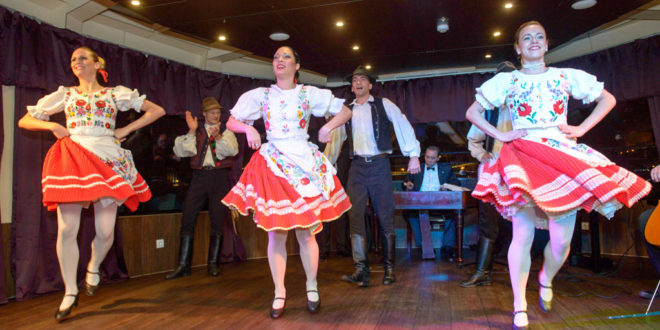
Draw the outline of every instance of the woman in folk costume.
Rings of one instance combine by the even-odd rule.
[[[335,116],[319,130],[319,142],[328,142],[330,131],[346,122],[352,114],[342,100],[334,97],[329,90],[297,84],[298,71],[300,67],[300,57],[291,47],[283,46],[276,51],[272,63],[277,82],[267,88],[257,88],[244,93],[231,111],[231,116],[227,123],[228,129],[238,133],[245,133],[250,148],[259,150],[250,160],[238,182],[222,202],[246,216],[252,209],[255,223],[260,228],[268,232],[268,259],[275,287],[275,295],[270,312],[271,318],[279,318],[284,310],[286,295],[284,284],[287,257],[286,242],[288,231],[294,229],[300,248],[300,255],[306,275],[307,303],[308,310],[314,314],[320,307],[320,298],[317,288],[316,276],[318,267],[319,250],[314,235],[321,231],[324,222],[334,220],[350,208],[350,201],[336,176],[336,170],[317,147],[308,141],[307,129],[311,115],[322,117],[328,114]],[[259,133],[251,125],[256,119],[264,119],[268,142],[262,145]]]
[[[502,215],[513,222],[513,237],[508,253],[508,259],[514,299],[513,329],[528,327],[525,293],[531,261],[530,253],[535,227],[549,230],[550,241],[544,250],[544,263],[537,280],[539,288],[539,305],[544,312],[550,311],[553,296],[551,284],[568,255],[577,211],[581,209],[598,212],[610,219],[621,206],[630,207],[649,192],[650,184],[614,163],[590,147],[574,142],[599,122],[616,105],[616,100],[595,77],[580,70],[545,66],[544,59],[548,44],[545,28],[535,20],[521,24],[516,33],[514,46],[521,59],[522,69],[508,73],[500,73],[477,88],[476,101],[467,109],[466,118],[487,134],[504,142],[499,158],[483,164],[473,196],[494,205]],[[480,112],[504,105],[509,109],[514,130],[505,133],[499,131],[485,120]],[[596,102],[594,110],[579,126],[567,125],[567,104],[570,96],[585,103]]]
[[[87,47],[80,47],[72,53],[70,66],[79,83],[76,87],[59,86],[58,90],[40,99],[35,106],[27,106],[28,113],[19,121],[19,127],[29,130],[49,130],[58,138],[57,142],[50,148],[44,161],[42,177],[43,204],[50,210],[57,210],[58,230],[56,249],[65,288],[65,296],[54,316],[58,320],[67,316],[78,303],[79,292],[76,277],[79,254],[77,239],[81,210],[92,202],[94,206],[96,236],[92,242],[92,251],[85,281],[85,293],[90,296],[95,293],[101,280],[99,268],[113,242],[117,207],[123,203],[134,212],[139,203],[150,199],[151,193],[146,183],[136,170],[130,150],[121,149],[119,141],[132,132],[151,123],[165,114],[163,108],[145,99],[144,95],[140,96],[137,90],[131,90],[123,86],[103,87],[97,80],[98,74],[107,82],[104,59]],[[144,116],[124,127],[115,129],[117,111],[126,111],[130,109],[145,112]],[[66,117],[66,128],[55,122],[48,122],[50,116],[63,111]]]

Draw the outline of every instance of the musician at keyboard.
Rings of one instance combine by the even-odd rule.
[[[450,165],[446,163],[439,163],[439,148],[436,146],[429,146],[425,152],[424,159],[425,163],[422,167],[421,172],[416,174],[410,174],[404,184],[404,189],[408,191],[437,191],[441,190],[441,186],[446,183],[460,185],[459,181],[454,174]],[[454,257],[456,245],[456,236],[454,222],[454,218],[447,218],[445,222],[442,243],[441,254],[444,259],[450,259]],[[419,220],[419,211],[407,210],[403,214],[406,219],[409,223],[414,235],[416,247],[421,247],[421,232]]]

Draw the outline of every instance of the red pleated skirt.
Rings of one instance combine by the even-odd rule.
[[[142,177],[138,174],[134,183],[127,182],[110,167],[95,155],[67,137],[58,140],[49,150],[45,158],[42,173],[42,182],[43,204],[51,211],[56,210],[58,203],[87,202],[95,201],[103,197],[110,197],[119,201],[124,200],[124,204],[132,211],[136,210],[140,202],[146,202],[152,197],[148,186]]]
[[[494,205],[503,216],[509,219],[520,208],[531,202],[548,214],[559,214],[571,212],[580,208],[589,212],[594,209],[611,219],[615,210],[624,205],[629,207],[650,192],[651,184],[625,169],[613,164],[605,166],[592,166],[580,159],[540,143],[522,139],[518,139],[504,144],[498,160],[483,164],[477,185],[473,191],[472,196]]]
[[[329,199],[325,199],[322,195],[311,197],[303,197],[283,178],[276,176],[270,169],[262,156],[256,151],[245,168],[238,182],[222,200],[225,205],[236,210],[243,215],[248,215],[249,210],[253,210],[253,217],[257,226],[265,231],[280,230],[289,230],[297,228],[309,228],[315,235],[323,229],[322,223],[334,220],[350,209],[351,205],[349,199],[336,176],[334,176],[335,189],[330,193]]]

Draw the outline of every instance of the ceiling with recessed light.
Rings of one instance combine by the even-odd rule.
[[[301,55],[303,68],[327,75],[329,81],[335,81],[348,74],[358,65],[371,65],[376,74],[382,74],[472,65],[479,67],[492,66],[503,60],[516,60],[512,45],[514,32],[521,23],[530,20],[537,20],[545,25],[552,46],[559,45],[612,21],[652,1],[648,0],[601,0],[593,7],[583,10],[571,9],[572,0],[523,0],[511,1],[489,0],[304,0],[141,0],[139,6],[131,5],[130,0],[120,0],[111,10],[150,24],[157,23],[179,33],[208,44],[218,41],[219,36],[225,36],[224,44],[246,51],[255,57],[270,58],[279,46],[290,45]],[[448,17],[450,29],[445,33],[439,33],[435,26],[440,17]],[[274,33],[286,33],[291,37],[284,41],[271,40],[269,36]],[[512,4],[511,8],[504,8],[507,3]]]

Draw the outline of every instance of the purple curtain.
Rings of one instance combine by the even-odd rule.
[[[7,303],[7,292],[5,271],[4,254],[4,249],[1,243],[2,233],[2,227],[0,223],[0,304]],[[0,156],[3,152],[4,140],[3,117],[4,116],[0,115]],[[4,113],[3,110],[2,94],[0,90],[0,114]],[[0,207],[0,215],[3,213]]]
[[[580,69],[597,76],[599,80],[605,82],[605,88],[613,94],[617,100],[627,100],[660,95],[660,68],[657,64],[660,60],[660,36],[655,36],[644,39],[636,40],[630,43],[611,48],[587,55],[557,63],[552,66],[567,67]]]
[[[19,13],[13,13],[0,6],[0,44],[3,50],[0,54],[0,84],[54,91],[61,85],[73,85],[77,83],[69,67],[70,54],[79,46],[87,45],[106,59],[109,76],[109,85],[121,84],[131,88],[136,88],[142,93],[147,95],[149,100],[163,106],[169,115],[183,115],[186,110],[199,112],[202,98],[208,96],[217,96],[223,106],[231,108],[243,92],[256,87],[269,85],[272,81],[231,76],[202,70],[196,68],[93,39],[26,18]]]
[[[465,112],[474,100],[474,90],[493,75],[489,74],[471,74],[428,78],[409,80],[402,80],[379,82],[373,85],[372,94],[376,96],[388,98],[398,106],[412,124],[420,123],[450,121],[465,121]],[[342,86],[331,89],[335,96],[346,99],[348,105],[354,98],[349,86]]]

